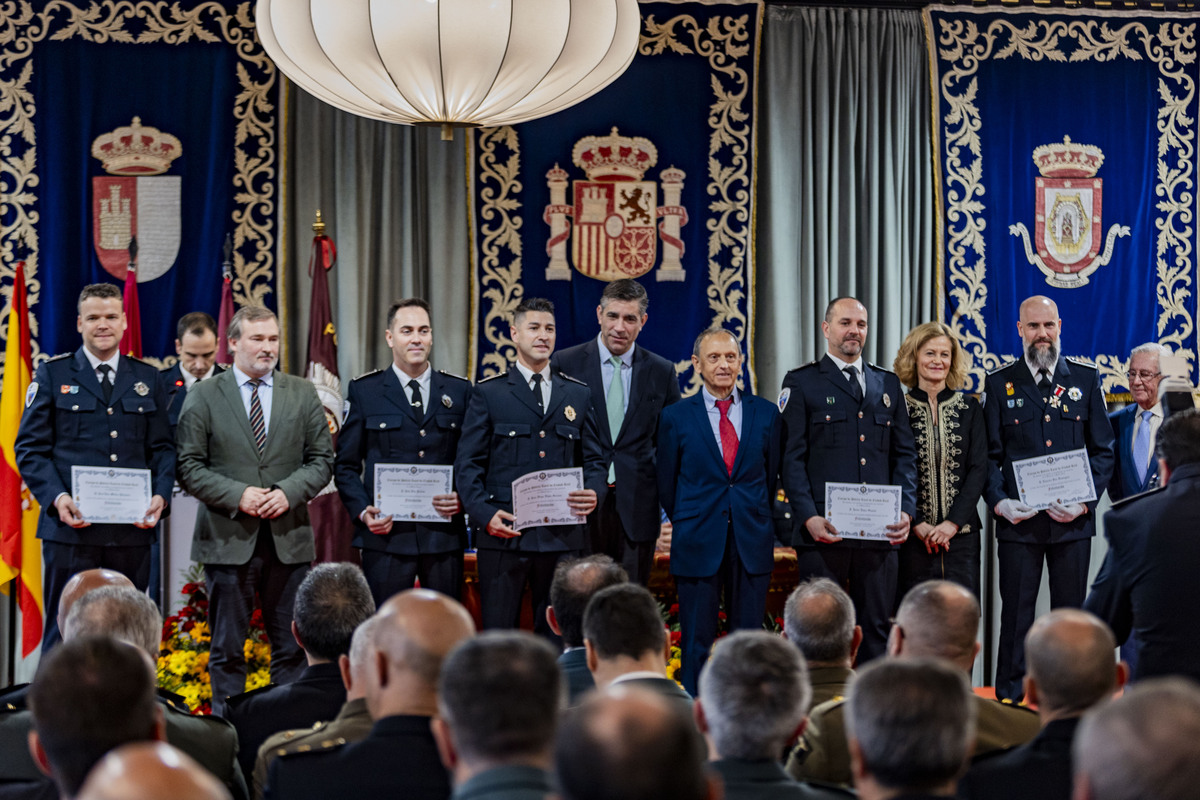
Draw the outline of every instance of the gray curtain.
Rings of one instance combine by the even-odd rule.
[[[391,364],[392,356],[383,337],[388,307],[395,298],[419,295],[431,303],[435,330],[434,367],[461,374],[466,374],[470,272],[467,220],[465,134],[457,130],[454,141],[440,141],[439,130],[381,123],[341,112],[292,85],[287,87],[287,160],[284,177],[279,294],[286,346],[285,370],[301,374],[305,369],[311,284],[308,274],[314,214],[319,208],[338,250],[338,262],[330,273],[331,302],[338,333],[339,372],[344,384],[352,377]]]
[[[936,317],[934,274],[934,217],[927,54],[919,11],[769,7],[766,11],[762,65],[757,246],[758,266],[756,363],[759,393],[772,398],[787,370],[818,357],[826,348],[819,328],[827,301],[840,294],[857,296],[869,310],[870,327],[865,358],[887,369],[909,328]]]

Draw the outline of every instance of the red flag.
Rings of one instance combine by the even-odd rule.
[[[336,261],[336,249],[332,240],[323,234],[324,226],[318,215],[309,268],[312,284],[306,377],[314,383],[325,410],[330,430],[335,442],[342,423],[343,401],[337,364],[337,348],[336,329],[333,323],[327,273]],[[317,561],[359,561],[358,553],[350,544],[354,525],[341,502],[332,479],[322,492],[309,503],[310,517],[314,531]]]
[[[40,546],[35,536],[40,507],[21,479],[16,464],[14,446],[28,388],[32,380],[31,345],[23,261],[17,263],[15,271],[4,364],[3,386],[0,390],[0,447],[4,456],[0,461],[0,585],[16,578],[16,597],[22,616],[22,654],[27,657],[40,643],[43,631],[42,566]]]
[[[227,365],[232,364],[232,357],[229,350],[226,332],[234,314],[234,306],[232,288],[232,276],[226,272],[223,278],[222,291],[218,319],[218,346],[216,358],[216,363]]]
[[[120,343],[120,350],[123,354],[138,358],[142,357],[142,346],[140,326],[140,312],[138,298],[136,272],[135,267],[131,264],[127,271],[123,295],[123,309],[126,319],[126,328]]]

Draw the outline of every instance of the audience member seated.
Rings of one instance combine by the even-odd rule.
[[[367,657],[366,692],[367,706],[374,723],[369,735],[359,742],[323,741],[319,750],[280,756],[270,766],[264,797],[276,800],[327,800],[332,797],[359,798],[402,797],[406,800],[447,800],[451,791],[449,776],[439,759],[429,722],[437,711],[437,683],[444,658],[460,642],[475,634],[474,623],[465,608],[450,597],[428,589],[404,590],[390,598],[379,611]]]
[[[259,749],[255,763],[252,789],[256,800],[262,797],[271,761],[281,755],[312,750],[329,741],[357,742],[367,737],[372,727],[372,722],[366,701],[366,675],[369,664],[368,653],[374,642],[373,633],[378,622],[378,617],[371,617],[359,625],[352,638],[349,655],[341,655],[338,662],[347,699],[335,718],[328,722],[320,722],[311,727],[278,732],[267,739]]]
[[[667,677],[666,666],[669,654],[668,640],[656,601],[647,589],[639,585],[627,583],[608,587],[596,593],[588,603],[583,620],[583,632],[588,666],[598,688],[603,689],[615,684],[635,685],[661,693],[691,719],[691,699],[677,683]]]
[[[145,654],[132,645],[107,637],[84,637],[65,642],[51,650],[41,663],[28,697],[33,726],[28,746],[37,764],[54,781],[61,799],[70,800],[76,796],[90,770],[106,753],[125,743],[164,739],[164,719],[162,706],[155,700],[155,670]]]
[[[953,797],[956,783],[965,769],[975,730],[977,704],[964,671],[942,659],[881,660],[861,670],[847,702],[846,723],[853,778],[861,800],[888,800],[892,798],[919,800]]]
[[[79,795],[79,800],[217,800],[230,800],[230,794],[224,786],[185,753],[163,742],[145,742],[124,745],[105,756],[90,773]]]
[[[969,675],[979,650],[976,639],[980,618],[980,606],[972,593],[955,583],[936,579],[919,584],[905,595],[897,612],[888,640],[887,658],[939,658]],[[788,772],[795,778],[849,785],[851,781],[849,754],[846,748],[844,701],[833,701],[812,709],[808,728],[788,762]],[[1021,745],[1033,739],[1040,730],[1037,715],[1029,709],[973,695],[977,719],[977,727],[973,755],[977,756]]]
[[[628,576],[625,570],[606,555],[593,555],[563,562],[556,567],[550,591],[550,605],[547,609],[547,619],[550,629],[561,637],[564,649],[557,660],[567,682],[568,706],[577,704],[583,693],[595,686],[587,661],[582,629],[583,614],[591,597],[598,591],[609,586],[627,582]]]
[[[237,730],[241,747],[238,759],[246,779],[251,782],[257,750],[269,736],[282,730],[309,727],[335,717],[347,698],[338,663],[340,657],[348,653],[352,636],[356,627],[375,612],[374,600],[361,569],[351,563],[321,563],[308,572],[297,591],[292,618],[292,635],[306,656],[307,664],[298,679],[292,683],[268,686],[229,698],[225,715]]]
[[[1087,710],[1110,699],[1125,682],[1125,666],[1114,659],[1115,639],[1107,626],[1092,614],[1076,609],[1057,609],[1035,620],[1025,640],[1026,672],[1024,679],[1024,697],[1036,708],[1043,728],[1032,741],[1014,750],[984,758],[972,766],[960,784],[958,795],[969,800],[1070,800],[1072,790],[1071,747],[1080,718]]]
[[[626,683],[587,695],[581,705],[564,713],[555,747],[555,769],[562,800],[721,800],[719,779],[707,771],[705,764],[705,746],[692,721],[685,719],[675,701],[637,684]]]
[[[798,784],[784,771],[777,759],[803,730],[811,695],[804,660],[796,648],[774,635],[761,631],[739,631],[717,641],[700,674],[700,693],[694,709],[697,726],[707,741],[711,766],[723,780],[725,800],[836,800],[854,795],[846,790],[821,788]]]
[[[1194,682],[1180,678],[1157,678],[1138,683],[1113,702],[1103,704],[1083,716],[1072,749],[1075,782],[1073,800],[1194,800],[1200,792],[1200,690]]]
[[[464,641],[452,651],[443,664],[438,690],[438,716],[433,719],[433,732],[442,762],[452,775],[454,800],[543,800],[553,794],[550,775],[555,729],[564,694],[555,650],[543,639],[524,632],[491,632]]]
[[[861,627],[857,625],[853,603],[848,594],[829,578],[813,578],[800,583],[787,599],[784,610],[784,637],[793,643],[804,656],[812,689],[812,707],[843,698],[853,677],[853,663],[863,636]]]

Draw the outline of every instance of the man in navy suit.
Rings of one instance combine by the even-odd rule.
[[[899,546],[907,538],[916,503],[916,450],[900,381],[895,374],[864,361],[862,353],[868,330],[866,308],[855,298],[839,297],[829,303],[822,326],[828,352],[819,360],[793,370],[785,376],[778,402],[782,414],[786,445],[781,472],[784,489],[792,508],[800,578],[827,577],[844,587],[853,601],[864,636],[859,653],[860,664],[885,654],[890,625],[889,620],[896,603]],[[879,484],[901,486],[901,519],[889,527],[888,541],[844,540],[825,516],[825,487],[827,482]]]
[[[84,343],[75,353],[51,359],[39,367],[27,392],[24,411],[15,443],[15,453],[20,474],[43,509],[36,536],[43,541],[45,617],[44,653],[61,640],[57,620],[59,598],[70,577],[79,572],[101,566],[127,575],[139,590],[147,589],[156,524],[166,509],[174,485],[175,451],[167,420],[167,402],[155,367],[118,352],[126,323],[120,288],[110,284],[86,285],[79,295],[77,325]],[[77,507],[72,496],[72,466],[150,470],[150,503],[142,520],[132,524],[90,523]]]
[[[197,311],[184,315],[177,323],[176,351],[179,360],[176,364],[161,371],[164,387],[168,400],[168,417],[173,439],[179,415],[188,392],[197,381],[206,379],[222,372],[225,368],[215,364],[218,343],[217,326],[212,317],[205,312]]]
[[[682,654],[681,681],[690,694],[696,695],[699,674],[716,637],[720,597],[724,591],[730,629],[758,629],[762,624],[774,558],[774,528],[771,501],[776,490],[780,460],[780,415],[772,403],[736,388],[744,360],[736,338],[723,328],[710,328],[697,336],[691,360],[703,383],[702,391],[663,410],[658,437],[658,485],[663,507],[672,522],[671,571],[675,577],[679,600]]]
[[[348,388],[348,410],[337,444],[334,479],[343,502],[355,523],[353,545],[361,550],[363,570],[378,606],[400,590],[412,588],[419,576],[421,586],[460,599],[467,528],[457,492],[434,495],[433,508],[444,522],[410,522],[383,515],[374,500],[374,472],[377,463],[453,465],[472,386],[467,380],[433,368],[429,362],[434,337],[428,305],[424,300],[413,298],[398,301],[390,308],[385,336],[394,358],[391,367],[353,379]]]
[[[1134,402],[1124,408],[1109,415],[1116,438],[1116,456],[1113,475],[1108,487],[1109,495],[1113,502],[1146,491],[1158,483],[1158,463],[1154,456],[1157,432],[1164,419],[1164,411],[1158,392],[1161,376],[1160,356],[1169,351],[1159,343],[1146,343],[1132,349],[1127,379]]]
[[[647,320],[648,295],[643,287],[631,279],[620,279],[606,285],[596,312],[601,334],[595,339],[554,354],[551,362],[565,373],[584,381],[590,387],[599,431],[598,443],[608,468],[606,484],[600,490],[597,508],[588,521],[592,552],[608,554],[623,567],[635,583],[648,584],[655,546],[661,526],[658,492],[655,477],[655,449],[660,410],[681,399],[674,364],[634,343]]]
[[[482,622],[485,629],[518,627],[523,589],[528,582],[532,597],[535,631],[552,638],[546,618],[551,581],[558,562],[582,554],[587,548],[585,518],[596,506],[596,484],[603,482],[605,469],[596,444],[597,430],[588,386],[550,367],[556,336],[553,303],[542,298],[527,298],[517,306],[509,332],[518,358],[510,371],[480,381],[472,392],[455,463],[460,498],[475,528]],[[580,520],[577,524],[531,526],[519,531],[512,526],[512,482],[530,472],[583,467],[586,487],[569,492],[568,504]]]

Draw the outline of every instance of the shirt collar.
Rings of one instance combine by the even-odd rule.
[[[864,375],[863,360],[861,355],[852,362],[845,361],[827,352],[827,355],[838,369],[840,371],[844,371],[846,367],[854,366],[857,370],[859,375]]]
[[[114,377],[118,368],[120,356],[120,351],[116,352],[112,357],[104,361],[102,361],[96,356],[85,346],[83,349],[85,356],[95,372],[101,364],[107,364],[112,368]]]
[[[185,388],[190,389],[193,384],[202,379],[207,379],[213,376],[215,372],[215,362],[202,378],[198,378],[188,370],[180,366],[180,370]]]
[[[232,368],[238,386],[241,387],[251,380],[251,377],[242,371],[234,364]],[[268,387],[271,387],[273,382],[273,371],[260,379],[262,383]]]
[[[526,384],[530,385],[534,372],[518,361],[515,364]],[[544,384],[549,384],[551,378],[549,362],[540,372]]]
[[[616,677],[609,684],[614,685],[618,683],[633,680],[656,679],[666,679],[663,674],[648,670],[640,670],[623,674]]]
[[[1149,409],[1144,409],[1139,406],[1137,406],[1136,416],[1141,417],[1146,410],[1151,411],[1152,419],[1155,418],[1162,419],[1163,413],[1161,400]]]
[[[422,388],[426,388],[430,382],[432,370],[431,364],[427,363],[424,371],[416,379]],[[393,362],[392,369],[402,386],[406,387],[413,378],[405,373]]]
[[[605,345],[601,336],[597,335],[598,350],[602,364],[611,362],[613,354]],[[619,357],[622,363],[626,366],[632,367],[633,355],[637,343],[633,343],[627,351]]]
[[[713,409],[718,399],[707,390],[707,387],[702,385],[701,390],[702,396],[707,410]],[[730,396],[733,400],[733,405],[738,405],[740,402],[740,394],[735,386]]]
[[[1038,379],[1039,370],[1026,355],[1023,359],[1026,365],[1035,381]],[[1053,365],[1048,370],[1048,377],[1052,379],[1057,369],[1058,360],[1057,358]]]

